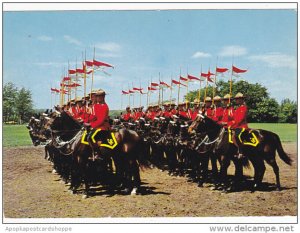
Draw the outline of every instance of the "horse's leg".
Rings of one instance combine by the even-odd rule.
[[[208,153],[203,154],[197,153],[195,159],[196,166],[194,168],[196,173],[197,179],[198,187],[202,187],[204,182],[207,180],[208,174],[208,169],[209,157]]]
[[[80,171],[82,179],[84,183],[84,190],[82,198],[84,199],[88,197],[89,197],[89,181],[88,176],[89,178],[88,173],[89,172],[88,161],[86,160],[81,158],[79,162],[80,166]]]
[[[265,161],[261,158],[259,157],[262,156],[258,154],[256,158],[257,159],[252,160],[252,162],[254,169],[254,182],[253,191],[254,191],[260,187],[262,183],[263,178],[266,168],[264,162]]]
[[[220,182],[222,187],[222,185],[224,186],[226,185],[228,181],[227,172],[228,168],[230,164],[230,159],[229,161],[228,155],[224,156],[221,156],[221,160],[220,177]]]
[[[131,195],[135,195],[139,189],[141,184],[141,182],[139,168],[138,164],[136,160],[133,160],[131,165],[131,169],[133,181],[133,188],[131,192]]]
[[[232,191],[239,190],[241,188],[243,177],[243,168],[241,159],[235,159],[237,158],[233,159],[233,162],[235,166],[235,172],[234,179],[232,185],[233,186],[229,189]]]
[[[218,176],[217,160],[217,157],[215,153],[211,153],[209,157],[210,157],[211,164],[212,168],[212,171],[213,179],[216,180]]]
[[[273,169],[274,173],[276,177],[276,184],[278,192],[280,189],[281,191],[280,177],[279,172],[279,168],[275,159],[275,156],[274,154],[274,158],[270,159],[271,160],[266,160],[266,161]]]

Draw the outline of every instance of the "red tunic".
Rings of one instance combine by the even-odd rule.
[[[212,119],[218,123],[221,123],[223,116],[224,109],[222,107],[218,107],[214,110],[214,114]]]
[[[154,111],[153,110],[150,114],[150,118],[153,122],[154,120],[154,119],[156,116],[156,112]]]
[[[191,114],[191,120],[195,121],[194,120],[196,119],[199,112],[199,110],[194,110]]]
[[[129,112],[125,113],[123,116],[123,120],[128,121],[131,119],[131,113]]]
[[[188,118],[191,119],[192,119],[192,113],[193,113],[192,109],[189,108],[187,111]]]
[[[72,106],[69,110],[69,111],[72,117],[73,115],[74,119],[77,114],[77,110],[75,106]]]
[[[247,115],[248,109],[246,105],[241,105],[235,110],[234,115],[234,121],[231,127],[234,128],[248,128],[247,119]]]
[[[169,111],[164,111],[162,115],[163,117],[167,118],[171,118],[173,114]]]
[[[177,114],[177,110],[175,109],[171,109],[171,111],[170,111],[172,115],[176,115]]]
[[[212,119],[214,114],[214,111],[209,107],[208,109],[207,107],[205,113],[207,117]]]
[[[94,105],[94,109],[96,118],[97,119],[92,122],[91,123],[91,127],[94,128],[104,130],[110,130],[110,125],[108,121],[109,111],[108,105],[106,103],[100,104],[98,103]]]
[[[88,123],[96,120],[95,110],[94,108],[95,104],[91,104],[93,105],[91,107],[87,107],[86,110],[85,122],[86,122]]]
[[[185,118],[189,118],[188,113],[185,111],[179,111],[179,115]]]
[[[136,112],[134,117],[134,121],[136,121],[140,119],[143,115],[143,112]]]
[[[90,112],[89,114],[88,111],[88,107],[87,106],[83,106],[82,110],[83,112],[81,118],[82,118],[84,123],[88,123],[89,121]]]
[[[223,116],[221,122],[227,123],[227,125],[223,126],[227,128],[227,127],[232,126],[234,119],[234,110],[232,106],[229,107],[225,108],[224,108],[223,112]]]

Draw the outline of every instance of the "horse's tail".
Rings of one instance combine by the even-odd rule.
[[[276,148],[280,158],[287,164],[290,165],[292,164],[292,160],[289,156],[284,150],[282,146],[281,141],[278,135],[274,133],[275,138],[276,142],[275,141],[276,145]]]
[[[138,143],[136,148],[137,150],[136,155],[137,153],[137,160],[139,165],[142,170],[144,169],[142,168],[150,168],[151,166],[151,164],[148,155],[147,157],[147,152],[144,150],[148,147],[145,147],[145,145],[142,140],[144,139],[142,139],[141,138],[140,143]]]

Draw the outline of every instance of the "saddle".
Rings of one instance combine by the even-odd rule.
[[[96,144],[100,147],[105,147],[110,149],[114,149],[118,144],[118,143],[113,132],[105,130],[97,129],[91,130],[93,131],[88,132],[85,130],[83,134],[81,139],[81,143],[88,145],[89,145],[89,142]]]
[[[229,126],[228,131],[229,138],[228,136],[229,143],[233,143],[232,138],[233,140],[234,134],[235,131],[235,136],[238,141],[243,145],[251,146],[256,147],[259,143],[260,142],[258,138],[252,129],[239,128],[237,129],[231,129]]]

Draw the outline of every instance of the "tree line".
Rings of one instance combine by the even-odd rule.
[[[32,95],[31,91],[24,88],[24,87],[20,89],[16,87],[16,85],[11,82],[9,82],[3,85],[3,119],[4,123],[17,123],[21,124],[25,122],[28,122],[30,118],[33,114],[34,113]]]
[[[233,97],[239,92],[240,92],[247,96],[246,101],[249,110],[248,115],[248,122],[259,123],[267,122],[272,123],[278,122],[279,123],[297,123],[297,102],[286,98],[279,104],[275,99],[270,97],[267,88],[258,83],[252,84],[245,81],[232,82]],[[21,124],[29,121],[30,117],[38,110],[33,110],[33,105],[32,94],[30,90],[23,88],[19,89],[11,82],[7,82],[3,88],[3,121],[6,123],[17,123]],[[229,86],[227,82],[219,81],[215,93],[222,97],[229,93]],[[198,96],[198,90],[191,91],[185,96],[187,100],[193,102]],[[213,95],[213,86],[208,86],[206,95],[212,97]],[[202,101],[205,93],[205,88],[201,88],[201,99]]]
[[[246,103],[248,107],[248,122],[259,123],[297,123],[297,102],[291,100],[287,98],[282,101],[278,103],[275,98],[271,98],[268,93],[267,88],[258,83],[252,84],[246,81],[233,81],[232,86],[232,96],[234,96],[239,92],[243,93],[246,97]],[[229,83],[221,80],[217,83],[217,87],[215,90],[216,95],[223,97],[229,93]],[[198,90],[194,90],[196,91],[191,91],[185,96],[187,100],[192,101],[197,98],[199,94]],[[213,97],[213,87],[209,86],[206,91],[206,96]],[[201,102],[205,94],[205,88],[201,88]]]

